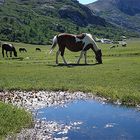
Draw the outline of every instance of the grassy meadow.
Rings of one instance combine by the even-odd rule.
[[[76,62],[80,54],[79,52],[74,53],[66,50],[65,57],[68,63],[73,64],[68,66],[60,65],[59,66],[55,65],[55,54],[58,48],[55,48],[53,54],[49,55],[50,46],[40,45],[34,45],[19,43],[14,43],[18,53],[18,58],[2,58],[2,54],[0,52],[0,89],[3,90],[59,90],[78,91],[91,92],[94,94],[108,98],[113,101],[119,99],[124,103],[122,104],[133,105],[140,104],[140,43],[140,39],[135,40],[127,40],[127,47],[118,47],[110,49],[111,44],[98,44],[102,50],[103,56],[103,64],[99,65],[95,65],[94,53],[90,49],[87,54],[88,65],[84,65],[84,61],[85,60],[81,59],[80,65],[74,65]],[[27,53],[23,52],[19,53],[18,49],[21,47],[25,47],[27,49]],[[40,48],[41,52],[35,50],[36,46]],[[59,61],[62,65],[62,59],[59,55]]]
[[[14,43],[18,53],[18,58],[3,58],[0,52],[0,90],[51,90],[58,91],[56,90],[69,91],[76,91],[91,92],[96,95],[105,97],[112,101],[120,100],[123,104],[128,105],[135,105],[140,104],[140,43],[140,39],[135,40],[128,40],[127,43],[128,43],[127,47],[118,47],[110,49],[111,44],[98,44],[102,50],[103,56],[103,64],[95,65],[95,61],[93,52],[90,49],[87,53],[88,59],[88,65],[84,65],[84,60],[82,59],[79,65],[74,65],[80,54],[81,53],[74,53],[66,50],[65,55],[66,60],[72,65],[64,66],[60,55],[59,59],[61,65],[55,65],[55,54],[57,49],[56,47],[52,55],[49,54],[50,46],[44,45],[34,45],[19,43]],[[10,133],[19,131],[23,127],[31,125],[31,115],[27,113],[23,110],[20,110],[10,105],[4,104],[0,101],[0,139],[4,139],[2,137]],[[23,52],[19,53],[18,48],[23,47],[27,49],[27,53]],[[41,52],[36,52],[35,50],[38,46],[41,50]]]

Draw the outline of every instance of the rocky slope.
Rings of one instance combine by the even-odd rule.
[[[138,0],[98,0],[98,1],[87,5],[87,7],[88,7],[98,15],[104,18],[109,22],[122,27],[125,28],[130,29],[134,31],[136,31],[140,33],[140,1]]]

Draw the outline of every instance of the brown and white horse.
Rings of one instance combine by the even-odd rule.
[[[58,43],[58,46],[59,48],[56,54],[56,64],[58,64],[58,57],[61,52],[61,55],[64,63],[67,64],[66,59],[65,61],[64,55],[65,47],[71,51],[76,52],[81,51],[80,57],[79,58],[77,62],[78,65],[80,61],[80,60],[84,54],[85,62],[85,64],[87,64],[86,53],[87,50],[92,49],[94,51],[95,55],[96,61],[101,64],[102,62],[102,54],[101,49],[99,49],[91,34],[85,33],[79,34],[81,35],[76,35],[64,33],[54,36],[53,41],[52,47],[51,48],[50,52],[51,54],[53,50]]]
[[[2,54],[4,58],[4,49],[6,51],[6,55],[8,58],[8,52],[7,54],[8,50],[10,53],[10,57],[12,57],[12,52],[13,52],[15,57],[17,57],[17,52],[15,48],[12,44],[4,43],[2,45]]]

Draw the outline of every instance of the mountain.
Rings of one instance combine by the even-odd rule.
[[[123,29],[125,28],[130,30],[135,31],[140,33],[140,0],[99,0],[95,2],[87,5],[88,8],[92,10],[95,14],[101,17],[106,19],[109,22],[115,25],[123,27]]]
[[[0,0],[0,39],[2,40],[22,42],[28,43],[43,44],[50,44],[52,39],[54,35],[62,32],[75,33],[75,34],[83,32],[89,32],[95,35],[110,38],[116,38],[116,36],[124,35],[124,32],[121,31],[121,29],[115,27],[110,24],[100,17],[95,15],[87,6],[81,4],[76,0]],[[133,35],[135,36],[135,34],[125,32],[128,36]]]

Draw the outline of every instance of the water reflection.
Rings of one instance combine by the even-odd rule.
[[[59,130],[54,132],[54,136],[59,138],[61,137],[65,137],[71,140],[82,140],[105,139],[109,140],[110,139],[120,139],[128,139],[126,140],[132,139],[136,140],[140,139],[140,112],[136,111],[136,109],[123,107],[119,106],[115,106],[110,104],[103,104],[96,101],[90,100],[82,101],[84,100],[78,100],[67,104],[66,105],[65,107],[58,106],[56,107],[49,107],[41,109],[38,110],[38,113],[37,118],[40,119],[46,119],[46,121],[51,121],[56,122],[61,125],[63,125],[68,129],[63,129],[63,131]]]

